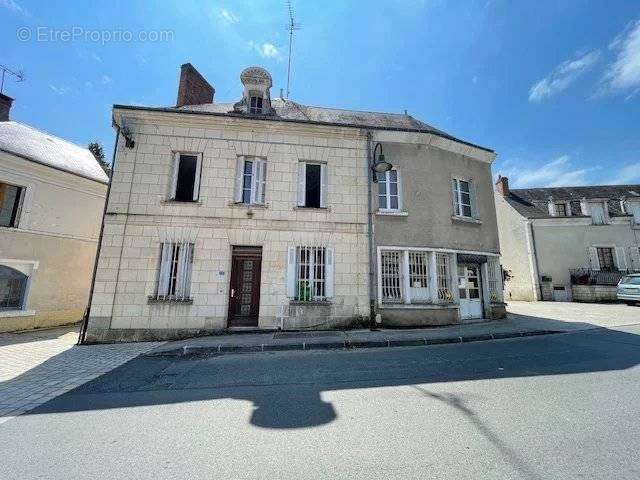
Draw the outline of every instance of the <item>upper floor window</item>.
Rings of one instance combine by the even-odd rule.
[[[454,207],[454,215],[456,216],[470,218],[475,218],[475,212],[474,185],[472,180],[465,180],[457,178],[452,178],[452,191]]]
[[[378,185],[378,207],[380,211],[398,211],[401,209],[400,186],[400,180],[399,173],[396,169],[381,173],[377,173]]]
[[[21,200],[24,189],[23,187],[12,185],[0,182],[0,226],[5,227],[17,227],[18,225]]]
[[[266,163],[264,159],[253,157],[238,157],[236,169],[236,184],[235,199],[236,203],[251,204],[265,204],[266,171]]]
[[[555,206],[556,215],[559,216],[567,216],[567,205],[564,203],[556,203]]]
[[[300,162],[298,172],[298,206],[312,208],[326,208],[327,182],[327,165],[323,163]]]
[[[262,96],[258,96],[252,95],[250,98],[249,113],[259,114],[263,113],[263,98]]]
[[[589,211],[592,218],[592,223],[595,225],[604,225],[609,223],[609,220],[607,204],[606,202],[589,202]]]
[[[202,155],[194,153],[176,153],[174,161],[174,170],[171,196],[172,200],[183,202],[192,202],[197,201],[199,197],[200,179]]]
[[[640,200],[636,199],[634,200],[628,200],[624,201],[624,211],[628,214],[633,216],[633,223],[640,226]]]

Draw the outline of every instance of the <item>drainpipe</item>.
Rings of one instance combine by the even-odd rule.
[[[112,184],[112,179],[115,168],[116,154],[118,146],[118,142],[121,128],[114,120],[112,124],[116,126],[116,136],[111,166],[111,176],[108,185],[103,209],[103,213],[94,265],[88,301],[84,316],[82,322],[77,345],[81,345],[85,343],[85,340],[93,297],[99,258],[101,249],[108,203]]]
[[[375,329],[376,306],[375,295],[375,285],[374,281],[376,277],[375,274],[376,265],[374,241],[374,228],[373,215],[372,192],[372,167],[373,163],[372,152],[372,135],[371,131],[366,131],[367,165],[367,169],[366,173],[367,177],[368,227],[369,266],[369,295],[370,313],[369,320],[371,329]]]
[[[543,298],[539,275],[539,263],[537,255],[533,225],[532,221],[526,221],[527,247],[531,270],[534,292],[536,296],[535,300],[542,300]]]

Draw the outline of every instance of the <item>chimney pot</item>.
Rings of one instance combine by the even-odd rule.
[[[176,106],[179,107],[186,105],[196,105],[200,104],[213,103],[215,91],[214,87],[210,85],[204,77],[190,63],[186,63],[181,66],[181,70],[177,98]]]
[[[509,194],[509,188],[508,177],[502,177],[500,174],[496,182],[496,189],[500,194],[504,196],[508,196]]]
[[[10,112],[14,99],[6,95],[0,93],[0,121],[8,121],[10,118]]]

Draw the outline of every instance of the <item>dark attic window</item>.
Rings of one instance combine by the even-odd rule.
[[[263,97],[259,96],[251,96],[250,99],[250,107],[249,112],[255,114],[259,114],[263,113]]]

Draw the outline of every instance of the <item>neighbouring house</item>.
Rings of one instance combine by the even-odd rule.
[[[370,235],[379,192],[372,182],[371,155],[373,143],[382,142],[389,159],[398,152],[398,169],[408,168],[403,222],[410,244],[385,233],[379,246],[381,256],[386,247],[409,246],[424,255],[423,273],[440,285],[424,280],[429,296],[405,296],[411,305],[426,314],[421,324],[457,322],[457,252],[467,253],[470,264],[483,266],[489,257],[497,258],[498,248],[489,167],[493,152],[460,141],[405,114],[374,113],[308,106],[271,95],[271,74],[259,67],[249,67],[240,74],[240,99],[233,103],[214,103],[215,90],[190,63],[181,67],[176,107],[113,106],[113,121],[118,131],[113,175],[84,340],[90,342],[176,338],[235,329],[277,329],[288,330],[345,328],[368,322],[377,305],[375,298],[376,254]],[[474,206],[474,214],[452,215],[451,178],[460,179],[459,203]],[[430,180],[425,172],[418,175],[427,183],[411,182],[411,174],[431,168],[438,174]],[[442,198],[429,194],[444,178],[447,186]],[[429,321],[429,306],[450,312]],[[422,215],[419,209],[446,208],[439,215]],[[477,181],[477,198],[471,203],[467,189]],[[480,271],[467,284],[481,283]],[[376,216],[375,222],[384,232],[386,223]],[[434,229],[445,229],[443,234],[428,233]]]
[[[506,298],[516,300],[599,301],[615,299],[615,286],[623,274],[630,271],[640,271],[640,185],[619,185],[510,189],[507,177],[499,177],[496,186],[496,205],[503,263],[511,278],[505,284]]]
[[[107,176],[89,150],[8,118],[13,99],[0,93],[0,331],[10,331],[67,324],[81,320],[87,305],[108,180]]]

